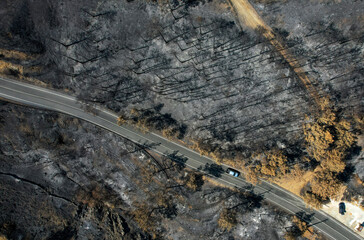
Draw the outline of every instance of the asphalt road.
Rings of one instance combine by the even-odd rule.
[[[56,111],[70,115],[87,121],[124,137],[136,143],[149,146],[152,151],[167,156],[173,154],[185,158],[184,164],[189,167],[206,173],[212,176],[209,172],[205,170],[206,164],[214,164],[213,160],[203,156],[196,152],[153,133],[143,133],[130,126],[119,126],[116,124],[117,120],[117,115],[107,110],[99,108],[95,114],[84,111],[84,105],[76,101],[74,97],[58,92],[17,81],[8,79],[0,78],[0,98],[5,100],[27,105]],[[358,240],[362,238],[351,230],[333,218],[321,211],[318,211],[307,208],[302,200],[289,192],[273,184],[264,181],[253,187],[241,177],[234,177],[221,171],[220,176],[214,178],[218,181],[226,185],[239,188],[252,188],[255,193],[260,195],[266,200],[278,206],[287,212],[293,214],[300,212],[304,212],[307,214],[312,214],[312,218],[311,224],[330,238],[341,240]],[[228,166],[222,165],[223,171]]]

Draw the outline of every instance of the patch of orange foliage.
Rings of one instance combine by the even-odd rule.
[[[298,165],[295,165],[293,169],[290,173],[279,178],[274,179],[273,182],[280,186],[281,187],[293,193],[298,196],[301,196],[301,191],[304,186],[313,179],[314,175],[314,171],[308,171],[304,172]]]
[[[21,60],[30,60],[35,58],[36,57],[26,54],[26,53],[14,50],[0,49],[0,55],[4,56],[5,58],[9,58]]]
[[[0,73],[5,74],[9,74],[9,70],[15,71],[21,75],[23,75],[24,71],[24,67],[20,65],[8,62],[1,60],[0,61]]]

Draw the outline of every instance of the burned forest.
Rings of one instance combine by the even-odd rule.
[[[303,212],[289,213],[253,191],[254,187],[266,181],[303,200],[308,207],[325,212],[354,231],[354,224],[364,222],[364,164],[363,160],[364,134],[364,2],[352,0],[331,1],[325,0],[300,1],[296,0],[110,0],[48,1],[4,0],[0,4],[0,77],[74,96],[84,112],[98,117],[103,108],[119,116],[113,123],[134,128],[137,133],[161,136],[165,140],[196,152],[214,162],[195,169],[189,165],[189,159],[177,151],[164,155],[153,150],[153,144],[139,143],[67,114],[21,105],[0,96],[0,239],[326,239],[327,235],[316,228],[314,217]],[[341,202],[351,204],[361,210],[360,214],[342,219],[331,214],[329,206]],[[224,184],[218,180],[226,174],[226,165],[238,172],[236,177],[245,179],[249,184],[240,188]]]

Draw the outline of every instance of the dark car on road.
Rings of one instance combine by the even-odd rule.
[[[339,205],[339,213],[342,215],[344,215],[346,211],[345,207],[345,203],[343,202],[342,201]]]
[[[240,172],[231,168],[229,168],[226,170],[226,174],[227,173],[235,177],[238,177],[240,174]]]

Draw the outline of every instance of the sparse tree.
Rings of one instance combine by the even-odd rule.
[[[204,183],[203,178],[201,174],[193,173],[189,173],[186,180],[186,186],[194,191],[198,190],[203,184]]]
[[[342,184],[337,178],[337,176],[333,173],[329,171],[317,171],[316,174],[315,178],[311,181],[311,185],[312,191],[315,195],[319,196],[324,200],[328,199],[329,198],[337,198],[342,192],[343,188],[346,188]]]
[[[126,117],[127,116],[121,115],[117,118],[117,124],[120,125],[126,124],[128,120]]]
[[[295,232],[289,231],[287,231],[284,236],[285,240],[296,240],[297,238],[294,233]]]
[[[236,211],[232,209],[228,209],[226,208],[221,211],[220,216],[218,220],[218,224],[220,228],[230,231],[232,228],[236,226],[237,222],[237,218]]]
[[[152,212],[149,207],[143,204],[144,205],[139,205],[138,208],[131,212],[134,216],[134,220],[139,224],[137,225],[145,232],[154,232],[155,230],[155,220],[156,220],[154,216],[152,216]]]
[[[256,157],[259,161],[258,165],[256,167],[256,171],[257,171],[263,175],[270,177],[280,176],[286,174],[288,170],[287,159],[287,158],[282,152],[282,151],[274,149],[274,150],[269,151],[264,153],[257,156]]]
[[[252,167],[248,167],[245,175],[246,180],[254,185],[255,185],[259,182],[257,173]]]
[[[303,198],[306,203],[314,208],[319,209],[322,207],[322,201],[320,197],[315,195],[315,194],[309,192],[305,192],[303,196]]]

